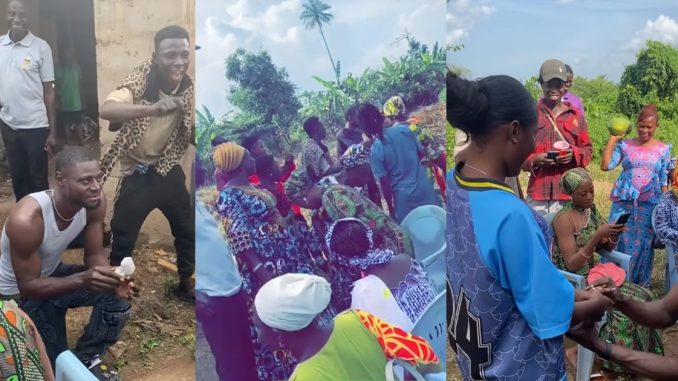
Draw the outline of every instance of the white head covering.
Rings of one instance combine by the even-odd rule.
[[[254,299],[256,312],[263,323],[272,328],[291,332],[298,331],[308,326],[318,314],[328,306],[331,296],[331,286],[323,277],[307,274],[285,274],[269,281],[261,287]]]

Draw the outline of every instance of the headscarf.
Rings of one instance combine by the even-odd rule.
[[[352,168],[371,163],[370,162],[370,149],[366,147],[363,143],[360,143],[349,146],[340,159],[340,163],[346,168]]]
[[[213,161],[216,168],[223,172],[231,172],[240,166],[245,154],[245,149],[241,146],[232,142],[220,144],[214,148]]]
[[[566,194],[571,196],[574,192],[577,187],[585,180],[591,180],[591,177],[589,173],[586,169],[579,167],[568,170],[561,177],[559,185],[561,190]]]
[[[331,225],[326,234],[326,244],[330,252],[330,255],[344,267],[357,267],[363,270],[365,270],[372,266],[383,264],[388,262],[396,255],[390,250],[373,249],[373,231],[363,222],[356,218],[344,218],[336,221]],[[360,257],[347,258],[333,251],[331,245],[335,227],[340,223],[347,222],[350,221],[360,223],[365,230],[369,245],[368,249],[364,256]]]
[[[310,274],[299,274],[289,273],[273,279],[264,284],[255,296],[254,303],[257,315],[264,324],[269,327],[289,332],[293,332],[301,330],[308,326],[329,304],[332,292],[330,283],[321,277]]]
[[[393,96],[387,100],[383,107],[383,113],[385,117],[397,117],[405,115],[406,111],[405,103],[402,97],[398,96]]]

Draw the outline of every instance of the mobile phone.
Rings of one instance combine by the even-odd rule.
[[[559,152],[557,151],[548,151],[546,157],[548,159],[555,160],[558,156]]]
[[[626,213],[622,213],[617,219],[615,223],[615,224],[619,224],[623,225],[626,224],[631,215],[631,213],[629,212],[624,212]]]

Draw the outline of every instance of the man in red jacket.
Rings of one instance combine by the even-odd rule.
[[[538,128],[535,138],[535,150],[528,158],[523,165],[523,170],[531,173],[527,190],[527,204],[542,215],[559,211],[570,198],[560,190],[559,183],[561,175],[568,170],[577,167],[585,167],[590,163],[592,155],[592,145],[589,135],[586,121],[581,111],[568,102],[562,100],[566,87],[567,73],[565,65],[559,60],[551,59],[544,62],[541,67],[539,80],[545,97],[537,102]],[[565,141],[567,148],[555,148],[554,143]]]

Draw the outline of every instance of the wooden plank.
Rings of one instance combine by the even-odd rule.
[[[173,272],[177,272],[177,268],[176,265],[168,261],[158,257],[157,262],[158,265],[166,270]],[[195,274],[193,274],[192,278],[195,279]]]

